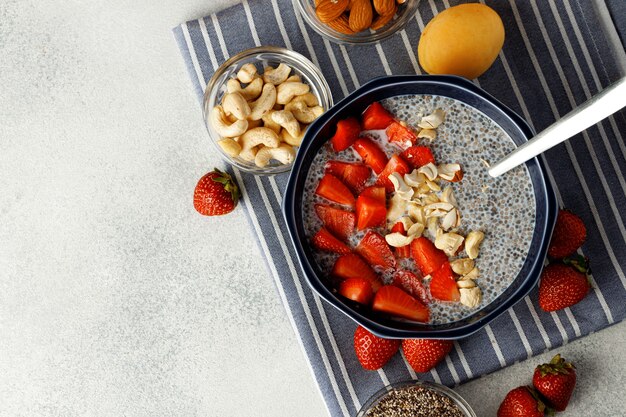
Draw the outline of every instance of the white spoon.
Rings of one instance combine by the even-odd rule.
[[[567,114],[531,139],[503,158],[489,169],[489,174],[493,177],[497,177],[577,134],[623,108],[626,107],[626,77],[624,77]]]

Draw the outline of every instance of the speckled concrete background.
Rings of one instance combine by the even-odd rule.
[[[190,200],[195,182],[208,169],[222,164],[209,147],[198,107],[170,29],[178,23],[219,9],[236,1],[111,1],[103,2],[0,0],[0,416],[321,416],[327,413],[240,209],[226,218],[208,219],[195,214]],[[612,393],[626,385],[626,324],[621,324],[561,349],[578,363],[581,377],[570,415],[624,415],[625,401]],[[492,416],[508,388],[529,382],[532,367],[550,353],[459,387],[480,416]]]

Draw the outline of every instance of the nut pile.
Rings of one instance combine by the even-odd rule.
[[[426,232],[434,239],[435,247],[443,251],[449,257],[457,256],[463,249],[468,256],[451,261],[451,266],[454,272],[459,275],[457,282],[460,294],[460,302],[466,306],[474,308],[480,304],[482,296],[481,289],[474,283],[480,274],[474,260],[478,257],[480,245],[485,237],[483,231],[472,231],[464,237],[458,230],[461,224],[461,214],[451,186],[441,187],[441,181],[450,182],[457,181],[463,176],[460,164],[441,164],[437,166],[431,162],[403,176],[396,172],[389,176],[395,191],[391,199],[386,218],[393,224],[400,221],[407,232],[406,235],[397,232],[386,234],[385,239],[390,246],[398,248],[406,246]],[[422,129],[418,135],[427,130],[429,138],[436,138],[436,128],[443,123],[445,116],[443,110],[437,109],[431,114],[422,118],[418,125]]]
[[[379,30],[390,22],[396,14],[398,8],[398,4],[403,4],[407,0],[315,0],[316,14],[319,20],[333,29],[344,34],[354,34],[368,29]]]
[[[300,145],[307,127],[311,123],[324,112],[315,95],[310,92],[310,86],[302,81],[299,75],[290,75],[293,69],[284,63],[279,64],[276,68],[266,67],[263,74],[258,73],[255,64],[249,63],[242,66],[234,78],[227,81],[226,90],[220,105],[214,106],[209,115],[209,122],[221,137],[218,143],[225,153],[233,157],[237,157],[247,162],[254,162],[257,167],[266,167],[272,159],[286,165],[292,163],[295,157],[295,147]]]

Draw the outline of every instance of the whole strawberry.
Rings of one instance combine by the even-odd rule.
[[[384,366],[396,353],[400,346],[400,340],[380,338],[374,335],[363,327],[359,326],[356,330],[354,336],[354,346],[356,355],[363,368],[369,370],[376,370]]]
[[[567,259],[563,261],[566,263],[558,263],[550,264],[543,270],[539,290],[539,304],[542,309],[547,312],[559,310],[573,305],[581,301],[586,296],[590,289],[590,285],[586,275],[588,268],[588,263],[586,259],[580,256],[574,259]]]
[[[497,412],[497,417],[543,417],[545,414],[546,408],[544,403],[539,398],[536,392],[532,388],[525,386],[521,386],[512,390],[506,395]]]
[[[229,174],[222,172],[215,168],[214,171],[209,172],[200,179],[197,184],[194,191],[194,207],[201,215],[211,216],[227,214],[234,210],[239,199],[239,189],[236,183]]]
[[[438,364],[451,350],[453,346],[453,342],[448,340],[414,339],[405,339],[402,343],[402,349],[409,365],[418,373],[422,373],[427,372]]]
[[[576,373],[574,365],[564,360],[558,353],[549,363],[540,365],[535,369],[533,377],[533,384],[537,391],[541,394],[548,405],[558,411],[565,411],[576,384]]]
[[[574,253],[584,242],[587,234],[585,225],[579,217],[571,212],[566,210],[560,210],[557,219],[550,244],[548,250],[548,254],[551,258],[560,259],[568,256]]]

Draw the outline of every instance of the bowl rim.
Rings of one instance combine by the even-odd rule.
[[[326,107],[324,111],[328,111],[332,107],[334,103],[332,91],[320,68],[315,65],[310,59],[300,53],[283,47],[269,45],[271,46],[259,46],[246,49],[232,56],[219,66],[212,75],[203,92],[202,111],[203,121],[211,143],[224,161],[240,170],[251,174],[264,176],[280,174],[290,171],[294,163],[263,168],[260,168],[253,165],[245,164],[238,161],[226,154],[218,144],[211,130],[208,119],[209,98],[215,88],[220,86],[218,84],[220,78],[228,68],[237,64],[243,59],[262,53],[268,53],[285,56],[297,62],[316,78],[313,80],[306,80],[309,84],[313,83],[319,85],[320,93],[319,101],[321,106]],[[296,68],[301,72],[303,70]]]
[[[319,132],[332,117],[348,108],[359,99],[376,91],[390,87],[405,84],[428,84],[443,85],[468,92],[482,102],[486,102],[497,110],[515,126],[526,141],[534,135],[533,129],[521,117],[483,90],[465,78],[446,75],[398,75],[377,78],[365,84],[339,102],[311,125],[305,136],[299,152],[293,164],[283,199],[282,209],[291,241],[305,278],[309,285],[319,296],[356,322],[380,337],[404,339],[413,338],[460,339],[475,333],[522,299],[533,289],[539,279],[550,238],[556,219],[558,208],[556,197],[551,185],[547,179],[545,168],[541,160],[535,157],[527,162],[526,166],[537,171],[537,184],[533,183],[534,194],[543,196],[545,204],[536,208],[535,229],[542,232],[539,238],[538,247],[530,248],[536,252],[536,257],[526,256],[522,270],[528,264],[527,273],[517,288],[513,288],[510,294],[491,310],[472,321],[455,327],[412,330],[397,328],[375,321],[349,306],[330,291],[315,271],[302,243],[307,241],[306,236],[301,236],[296,211],[302,209],[296,206],[295,191],[300,181],[305,181],[309,169],[303,166],[305,156],[319,139],[315,140]],[[510,290],[511,286],[495,299],[497,300]],[[523,276],[521,270],[514,280]],[[474,317],[471,315],[458,322]],[[487,306],[475,313],[481,313]],[[532,233],[534,240],[537,231]],[[541,189],[536,191],[538,185]],[[538,211],[543,208],[543,212]]]
[[[399,31],[405,28],[409,21],[416,15],[418,8],[419,0],[407,0],[405,4],[403,15],[384,26],[382,30],[372,31],[365,35],[347,35],[334,30],[306,12],[304,3],[310,0],[292,0],[298,12],[305,22],[318,34],[326,39],[338,44],[351,45],[365,45],[377,43],[393,35]],[[362,30],[361,34],[366,33]]]

